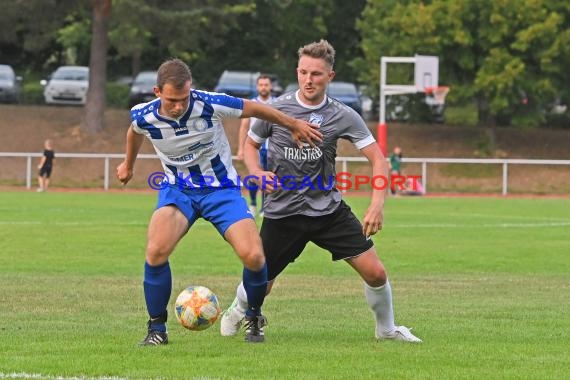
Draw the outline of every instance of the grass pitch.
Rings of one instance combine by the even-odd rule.
[[[210,224],[200,219],[170,257],[174,280],[171,302],[170,345],[144,349],[136,346],[146,333],[142,280],[146,227],[155,202],[155,195],[134,193],[60,193],[0,192],[0,378],[57,378],[272,379],[497,378],[524,379],[569,378],[570,306],[570,199],[464,199],[400,198],[387,200],[384,231],[374,238],[379,254],[388,268],[393,290],[397,323],[411,326],[424,343],[420,345],[375,341],[373,317],[365,302],[361,281],[347,264],[330,262],[329,254],[312,245],[280,277],[263,310],[269,321],[264,344],[245,344],[242,335],[229,339],[219,336],[219,325],[202,332],[189,332],[172,320],[172,304],[178,292],[190,284],[206,285],[217,293],[224,308],[230,304],[241,273],[239,260]],[[366,198],[347,198],[357,215],[362,216],[368,202]]]

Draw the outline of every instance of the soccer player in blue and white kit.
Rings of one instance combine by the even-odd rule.
[[[269,76],[264,74],[260,74],[256,82],[257,96],[251,100],[264,104],[268,104],[273,98],[271,94],[272,86],[271,80]],[[239,143],[237,155],[237,159],[243,159],[243,149],[247,134],[250,128],[257,120],[257,118],[243,118],[240,124],[239,137]],[[250,210],[255,216],[257,209],[257,199],[258,187],[253,183],[249,184]],[[262,145],[259,150],[259,157],[261,167],[267,170],[267,149],[269,142],[269,138]],[[263,210],[264,194],[262,191],[260,216],[263,216]]]
[[[297,71],[299,90],[293,93],[286,93],[272,102],[272,106],[296,118],[308,120],[320,125],[322,141],[313,146],[298,147],[281,126],[271,122],[259,121],[250,128],[244,149],[244,159],[249,172],[259,179],[269,193],[266,198],[264,217],[261,228],[261,236],[268,269],[268,294],[277,276],[289,265],[296,260],[309,242],[329,251],[334,261],[344,260],[358,273],[364,282],[365,298],[375,317],[375,335],[377,339],[391,339],[414,343],[422,342],[407,327],[395,325],[391,289],[385,267],[378,257],[371,236],[382,230],[385,189],[373,188],[369,206],[361,224],[350,208],[342,199],[341,193],[335,185],[336,172],[335,161],[338,140],[342,138],[350,141],[363,153],[371,164],[373,177],[388,175],[388,165],[373,137],[362,119],[355,111],[338,101],[327,96],[326,92],[328,84],[335,77],[334,66],[335,50],[327,41],[322,40],[301,47],[298,52],[299,56]],[[244,287],[239,284],[234,301],[224,313],[220,325],[221,336],[231,336],[236,334],[246,314],[247,302]],[[268,171],[261,168],[256,157],[260,144],[267,138],[271,139],[268,154]]]
[[[267,322],[261,311],[267,284],[267,269],[260,239],[255,223],[239,190],[236,171],[232,165],[230,147],[222,125],[222,118],[255,117],[287,126],[298,143],[319,141],[321,134],[307,122],[296,120],[268,106],[218,93],[210,93],[191,89],[192,79],[189,67],[179,59],[171,59],[164,62],[158,69],[157,83],[154,89],[157,99],[134,107],[131,111],[131,124],[127,134],[126,158],[117,168],[117,177],[124,185],[132,178],[135,160],[145,136],[152,143],[161,161],[166,177],[158,196],[158,202],[148,227],[144,281],[144,293],[149,318],[147,335],[140,345],[158,345],[168,343],[166,324],[167,318],[167,305],[171,295],[172,281],[168,258],[178,243],[197,219],[201,217],[211,222],[222,236],[230,243],[243,264],[243,283],[247,292],[246,341],[253,342],[263,341],[262,329]]]

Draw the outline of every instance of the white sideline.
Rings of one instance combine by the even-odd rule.
[[[60,380],[126,380],[129,378],[111,376],[113,377],[97,377],[77,376],[73,376],[69,377],[56,375],[48,375],[36,373],[29,373],[23,372],[15,373],[17,372],[9,373],[4,373],[0,372],[0,379],[37,379]]]
[[[479,228],[537,228],[544,227],[542,228],[555,227],[565,227],[570,226],[570,221],[568,222],[530,223],[508,223],[486,224],[455,224],[451,223],[431,224],[400,224],[392,225],[390,224],[386,225],[386,228],[472,228],[470,229]]]
[[[412,224],[386,223],[384,228],[472,228],[536,228],[565,227],[570,226],[570,221],[561,220],[559,221],[546,222],[512,223],[485,223],[479,224],[435,223],[416,223]],[[146,226],[149,224],[145,222],[106,222],[94,223],[89,221],[73,222],[58,222],[48,221],[44,222],[36,221],[4,221],[0,220],[0,225],[41,225],[76,226],[112,225],[115,226]],[[209,227],[210,225],[207,221],[199,220],[193,225],[199,227]]]

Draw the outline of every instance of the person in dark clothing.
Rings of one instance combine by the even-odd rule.
[[[53,166],[55,159],[55,153],[53,149],[51,140],[47,139],[44,143],[44,150],[42,158],[38,166],[39,171],[38,178],[38,187],[37,192],[44,192],[48,189]]]

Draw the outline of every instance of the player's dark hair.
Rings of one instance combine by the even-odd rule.
[[[267,79],[271,81],[271,79],[269,75],[265,74],[263,74],[263,73],[259,75],[256,81],[256,83],[260,83],[258,82],[263,79]]]
[[[162,91],[164,85],[168,83],[172,85],[177,89],[183,88],[188,81],[192,82],[192,77],[190,69],[182,60],[175,58],[170,59],[162,63],[158,70],[157,81],[157,87]]]
[[[318,42],[314,42],[306,45],[299,48],[298,53],[299,59],[303,56],[308,56],[314,58],[322,59],[329,65],[331,69],[334,67],[335,54],[335,50],[331,44],[327,40],[322,39]]]

